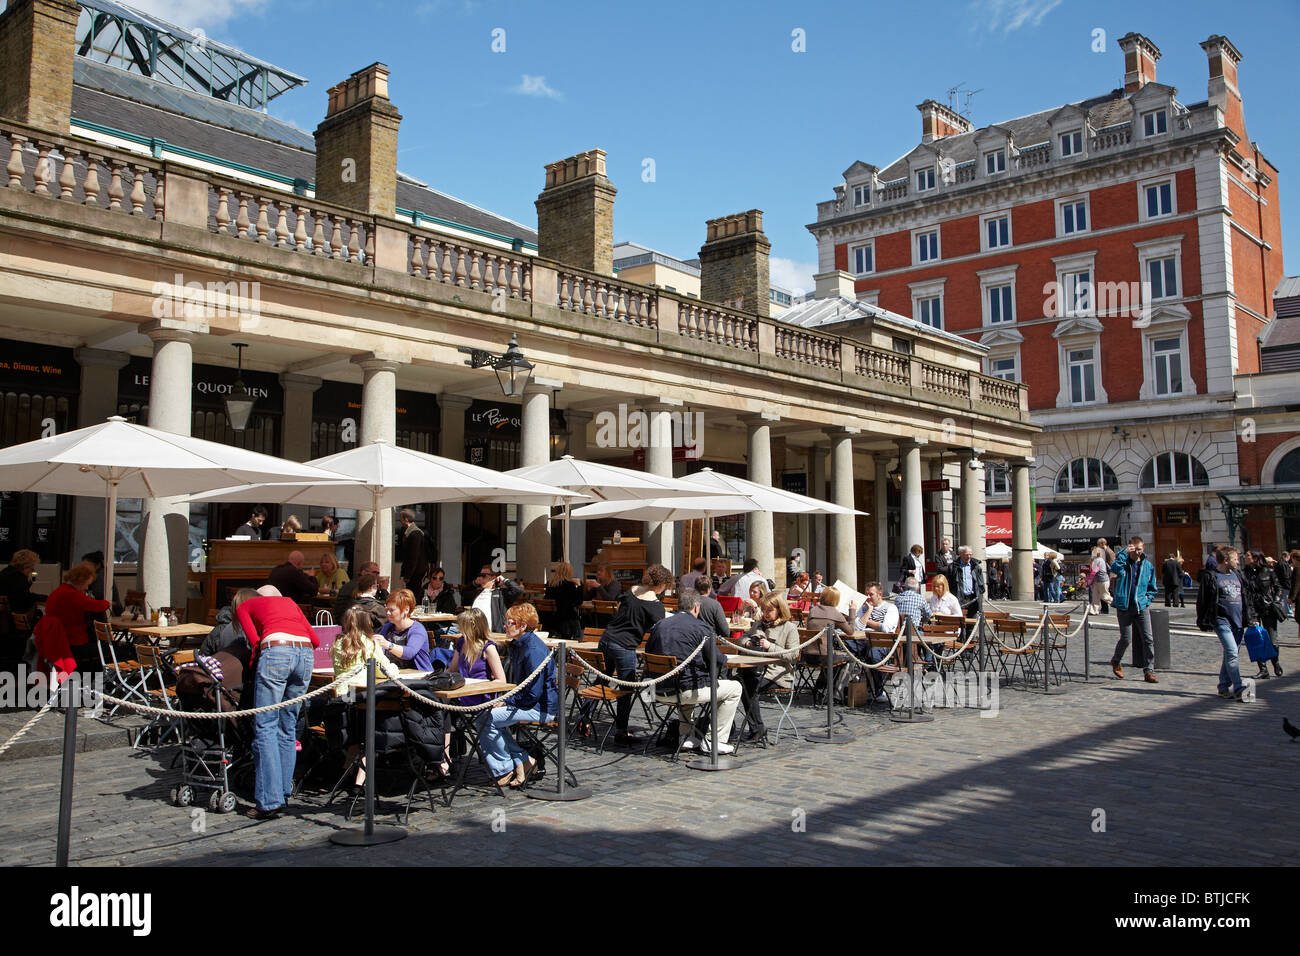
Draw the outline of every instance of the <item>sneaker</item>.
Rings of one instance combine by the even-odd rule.
[[[735,747],[726,743],[721,743],[718,748],[719,755],[725,755],[734,753]],[[711,750],[707,742],[700,745],[700,753],[707,755],[711,755]]]
[[[1231,690],[1219,690],[1217,693],[1218,697],[1222,699],[1234,699],[1234,695],[1235,696]]]
[[[689,738],[681,742],[680,749],[684,751],[690,751],[695,750],[700,747],[694,738]]]

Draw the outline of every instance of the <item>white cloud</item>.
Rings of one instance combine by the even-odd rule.
[[[259,11],[265,4],[267,0],[131,0],[129,6],[189,30],[200,28],[210,31],[223,27],[226,23],[246,13]]]
[[[813,277],[817,270],[816,264],[809,262],[797,262],[788,258],[772,257],[769,264],[771,285],[781,287],[796,295],[811,291],[816,287]]]
[[[513,92],[525,95],[543,97],[555,99],[562,99],[562,94],[546,84],[545,76],[538,76],[522,75],[520,85],[512,89]]]
[[[1049,13],[1061,4],[1063,0],[975,0],[971,8],[977,18],[989,31],[1009,33],[1025,25],[1038,26]]]

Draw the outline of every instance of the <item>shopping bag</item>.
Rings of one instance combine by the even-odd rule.
[[[1266,631],[1261,625],[1253,625],[1246,628],[1244,634],[1244,641],[1246,645],[1250,661],[1254,663],[1259,663],[1272,660],[1276,654]]]

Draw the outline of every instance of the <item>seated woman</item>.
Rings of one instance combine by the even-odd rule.
[[[794,581],[787,592],[786,598],[788,603],[794,603],[803,600],[805,596],[805,592],[809,591],[810,585],[810,575],[806,572],[799,572],[796,576]]]
[[[88,622],[87,615],[100,616],[110,608],[110,602],[106,600],[96,600],[86,593],[96,575],[95,567],[83,562],[65,572],[62,583],[49,595],[45,605],[45,615],[60,619],[71,652],[77,663],[78,669],[96,671],[101,668],[96,645],[92,640],[93,625]]]
[[[962,617],[961,604],[949,589],[946,575],[938,574],[930,582],[932,592],[929,598],[929,606],[932,614]]]
[[[505,681],[505,676],[500,656],[495,644],[492,640],[486,616],[478,608],[468,608],[456,618],[460,635],[448,670],[457,672],[467,679]],[[477,695],[458,699],[457,703],[463,706],[471,706],[491,699],[491,695]]]
[[[534,632],[539,623],[535,607],[529,603],[521,603],[506,610],[506,633],[511,639],[509,681],[518,685],[537,669],[545,659],[548,663],[529,684],[508,700],[499,701],[479,716],[478,723],[482,750],[490,771],[497,780],[513,789],[521,789],[537,771],[538,762],[517,743],[507,728],[522,721],[548,722],[555,719],[559,706],[555,664],[548,649]]]
[[[753,616],[758,614],[761,600],[768,594],[766,583],[759,581],[754,581],[749,588],[749,596],[742,601],[741,609],[744,614]]]
[[[398,589],[390,594],[386,608],[387,621],[375,638],[377,645],[394,659],[400,662],[400,666],[426,672],[432,670],[428,634],[423,625],[412,618],[415,608],[414,596],[410,590]]]
[[[339,566],[333,551],[329,550],[322,553],[319,559],[319,564],[316,576],[320,591],[336,592],[342,589],[349,581],[349,577]]]
[[[764,736],[765,730],[758,701],[758,694],[774,686],[789,689],[793,684],[793,671],[794,649],[800,644],[799,630],[791,619],[791,613],[785,598],[769,592],[759,603],[759,616],[741,642],[742,646],[765,652],[790,652],[786,660],[775,660],[761,671],[755,668],[739,669],[739,675],[750,723],[745,739],[749,740]]]
[[[431,573],[423,594],[423,599],[427,601],[434,612],[441,614],[454,614],[460,603],[460,595],[456,590],[446,583],[444,570],[439,567],[433,569]]]
[[[812,666],[820,666],[826,658],[826,638],[824,632],[828,625],[837,630],[845,637],[852,638],[854,634],[853,618],[855,610],[850,604],[848,617],[837,609],[840,599],[839,591],[833,587],[825,587],[819,597],[819,603],[808,611],[805,622],[806,629],[823,631],[819,641],[804,651],[804,660]],[[847,656],[837,652],[836,660],[847,660]]]
[[[583,633],[580,610],[583,599],[582,590],[574,576],[571,564],[561,561],[556,566],[549,579],[545,592],[546,599],[555,601],[556,607],[551,636],[568,640],[580,640]]]
[[[399,670],[385,655],[380,653],[374,639],[370,616],[364,608],[354,606],[343,614],[342,631],[330,649],[335,679],[371,659],[375,659],[382,676],[377,679],[394,679],[400,676]],[[347,752],[350,761],[357,757],[360,745],[354,741],[359,737],[354,726]],[[365,782],[365,766],[363,761],[358,767],[355,783],[358,787]],[[344,696],[346,685],[340,684],[333,689],[336,697]]]

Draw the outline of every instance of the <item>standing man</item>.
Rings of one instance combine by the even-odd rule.
[[[716,530],[711,531],[710,550],[710,557],[714,559],[725,559],[729,560],[729,554],[725,544],[721,538],[720,533]]]
[[[415,512],[408,508],[400,511],[400,520],[403,534],[401,551],[402,557],[402,568],[406,588],[414,594],[422,593],[428,572],[428,565],[424,533],[415,522]]]
[[[250,515],[246,522],[237,528],[234,534],[235,537],[247,537],[253,540],[261,540],[263,536],[260,530],[267,518],[268,514],[267,509],[258,504],[251,509]]]
[[[942,539],[939,553],[936,559],[936,568],[941,569],[947,568],[957,559],[957,555],[952,546],[952,540],[946,537]]]
[[[1157,592],[1153,565],[1143,555],[1144,542],[1140,536],[1135,535],[1130,538],[1128,547],[1118,555],[1109,570],[1117,576],[1117,586],[1112,595],[1121,634],[1111,659],[1112,669],[1117,678],[1124,678],[1120,659],[1132,640],[1134,626],[1138,631],[1138,638],[1142,641],[1144,681],[1148,683],[1159,683],[1154,674],[1154,646],[1149,607]]]
[[[1175,554],[1169,553],[1162,565],[1162,583],[1164,590],[1165,607],[1173,607],[1177,605],[1178,591],[1181,586],[1181,578],[1182,572],[1180,563]]]
[[[730,578],[718,589],[720,594],[748,597],[750,586],[756,582],[762,582],[766,588],[766,578],[758,569],[758,559],[749,557],[743,564],[741,573]]]
[[[971,618],[978,614],[986,588],[982,568],[979,562],[973,558],[973,549],[969,546],[961,546],[958,551],[958,559],[949,569],[947,575],[952,592],[956,595],[966,617]]]
[[[511,581],[493,571],[491,565],[484,565],[472,585],[467,585],[462,595],[467,607],[474,607],[483,612],[493,633],[504,633],[506,614],[506,610],[516,602],[522,594],[522,590]]]

